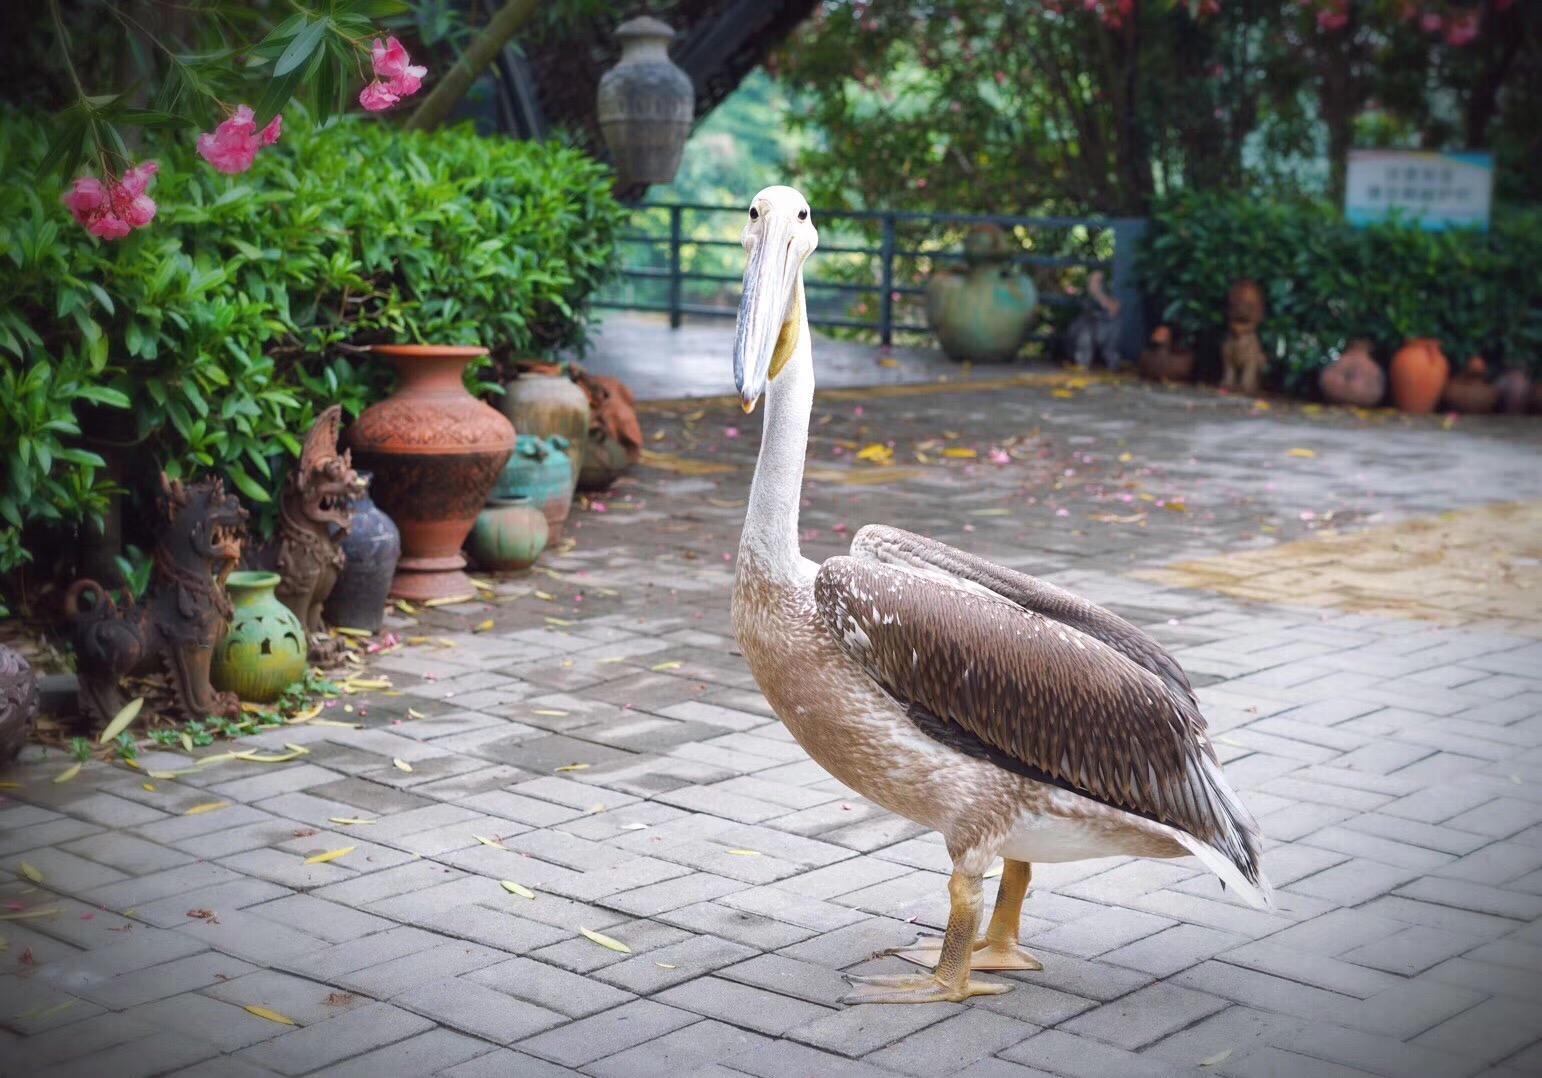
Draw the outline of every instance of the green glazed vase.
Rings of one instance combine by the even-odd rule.
[[[524,570],[530,567],[546,547],[548,540],[548,521],[541,509],[536,507],[528,497],[492,498],[479,515],[469,537],[468,548],[476,564],[484,569],[498,571]]]
[[[568,452],[570,444],[567,438],[559,435],[544,437],[521,435],[516,438],[516,450],[504,467],[491,495],[496,499],[527,497],[544,514],[548,527],[548,543],[559,543],[571,508],[576,478]]]
[[[225,582],[234,610],[229,632],[214,651],[210,678],[215,688],[236,693],[244,701],[267,703],[276,700],[288,686],[301,679],[307,670],[308,640],[300,619],[276,597],[275,590],[281,578],[272,572],[232,572]]]

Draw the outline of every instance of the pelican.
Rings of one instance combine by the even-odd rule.
[[[936,972],[856,977],[844,1003],[923,1003],[1005,992],[1010,984],[972,979],[971,969],[1039,970],[1043,965],[1019,943],[1021,908],[1034,864],[1124,855],[1165,858],[1195,855],[1241,897],[1258,908],[1272,908],[1271,891],[1261,871],[1258,825],[1223,776],[1187,676],[1159,644],[1127,621],[1069,592],[939,542],[891,527],[870,525],[857,532],[849,553],[816,565],[800,553],[798,517],[815,375],[801,268],[819,242],[806,199],[790,186],[772,186],[755,195],[742,236],[747,260],[733,356],[736,387],[746,414],[765,396],[764,430],[740,544],[732,606],[734,632],[750,670],[773,710],[811,757],[839,781],[890,811],[942,834],[951,863],[949,921],[939,946],[893,951]],[[997,902],[982,940],[982,877],[999,855],[1004,861]]]

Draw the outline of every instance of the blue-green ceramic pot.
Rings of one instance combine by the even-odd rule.
[[[467,546],[476,564],[483,569],[497,571],[515,571],[529,568],[548,544],[548,527],[545,515],[524,496],[506,499],[495,498],[481,511],[468,539]]]
[[[288,686],[301,679],[306,671],[309,646],[306,632],[299,618],[276,597],[275,590],[281,579],[276,572],[232,572],[225,585],[234,609],[229,631],[213,652],[210,679],[216,689],[233,692],[244,701],[267,703],[276,700]]]
[[[494,498],[526,497],[544,513],[548,526],[548,543],[554,544],[560,541],[570,511],[576,478],[568,452],[570,443],[564,436],[555,435],[544,438],[526,435],[517,437],[516,451],[505,466],[493,493]]]

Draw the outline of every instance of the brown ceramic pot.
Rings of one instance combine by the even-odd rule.
[[[484,348],[404,345],[376,347],[372,350],[396,362],[398,383],[392,396],[366,410],[346,433],[355,466],[373,472],[372,499],[399,527],[403,550],[390,595],[415,601],[475,594],[475,588],[465,573],[461,548],[515,446],[515,429],[502,414],[472,396],[463,385],[463,371],[472,358],[486,354]]]
[[[1372,357],[1369,342],[1355,340],[1342,355],[1322,370],[1318,381],[1325,397],[1332,403],[1365,408],[1376,407],[1381,401],[1386,389],[1386,379],[1382,370]]]
[[[1490,414],[1499,402],[1500,390],[1486,380],[1486,365],[1481,357],[1474,356],[1468,360],[1461,373],[1449,380],[1443,393],[1443,403],[1448,409],[1465,414]]]
[[[1195,358],[1191,350],[1173,347],[1171,330],[1165,326],[1159,326],[1152,334],[1149,347],[1142,352],[1137,363],[1137,369],[1142,377],[1154,381],[1186,382],[1192,380]]]
[[[1390,382],[1393,401],[1402,411],[1412,414],[1428,414],[1433,412],[1440,399],[1449,375],[1449,364],[1435,339],[1409,339],[1394,356],[1390,369]]]
[[[564,373],[523,372],[508,384],[501,408],[521,435],[531,435],[544,440],[555,435],[568,440],[567,452],[575,478],[581,473],[590,417],[588,394]]]
[[[1525,371],[1519,368],[1510,368],[1502,373],[1494,384],[1499,393],[1498,410],[1504,414],[1515,415],[1524,415],[1530,406],[1533,392],[1533,382]]]

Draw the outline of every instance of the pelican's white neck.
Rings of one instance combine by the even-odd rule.
[[[799,549],[799,513],[809,425],[814,393],[814,375],[802,277],[798,277],[794,299],[797,335],[791,358],[767,387],[763,435],[740,544],[741,565],[748,554],[760,571],[778,582],[791,585],[803,581],[807,565]]]

